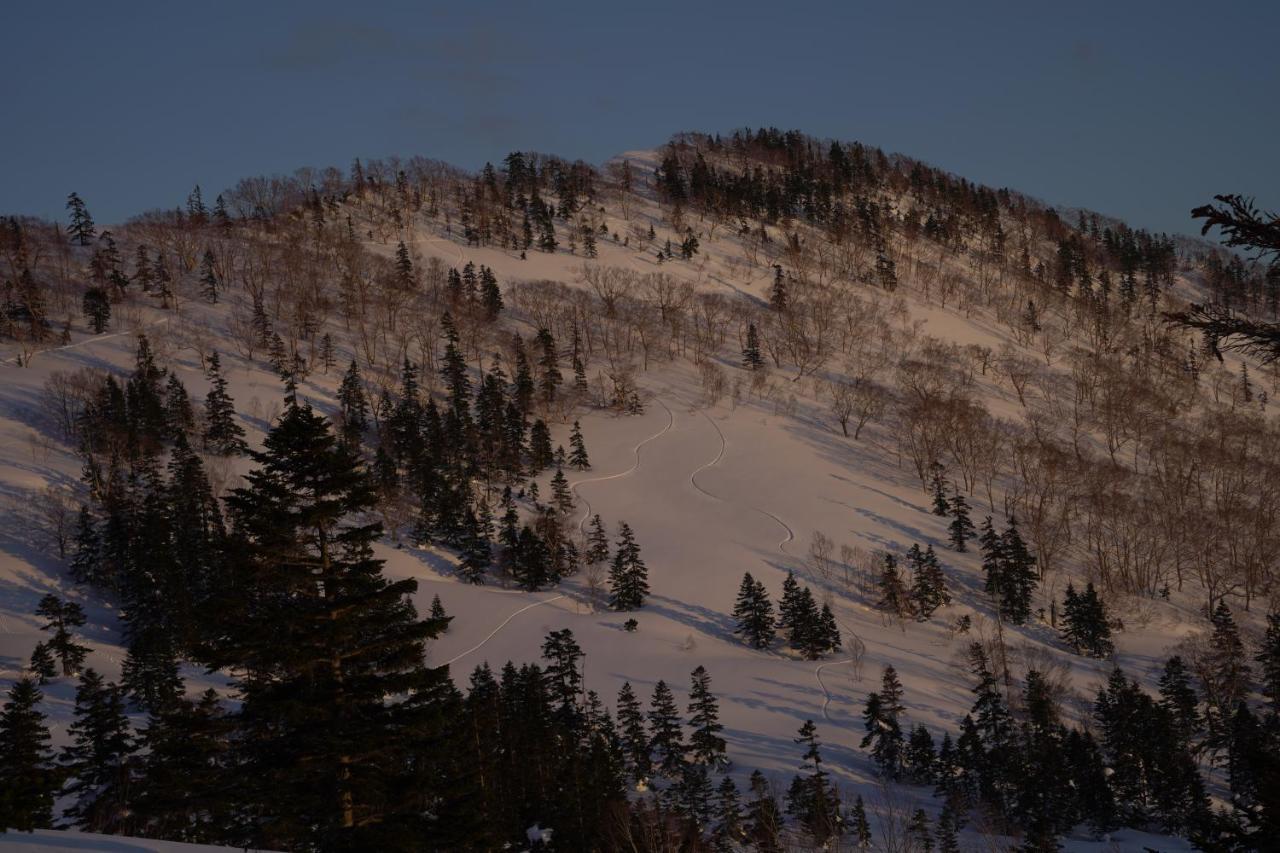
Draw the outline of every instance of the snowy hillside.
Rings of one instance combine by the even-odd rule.
[[[375,546],[389,579],[416,579],[415,607],[425,616],[437,596],[452,624],[427,646],[427,664],[445,667],[462,690],[475,667],[540,662],[547,634],[569,628],[582,650],[582,685],[611,707],[626,682],[646,705],[659,680],[670,686],[683,713],[696,666],[709,673],[738,790],[758,768],[784,793],[802,762],[796,734],[808,719],[816,723],[824,761],[847,806],[862,796],[880,849],[916,849],[890,839],[918,807],[936,824],[943,805],[932,784],[887,783],[863,742],[865,705],[891,665],[902,684],[902,728],[955,737],[975,701],[971,646],[982,645],[1019,720],[1028,671],[1046,678],[1065,723],[1094,729],[1093,701],[1117,665],[1154,695],[1167,657],[1193,654],[1213,629],[1205,606],[1228,602],[1252,655],[1262,640],[1277,531],[1262,519],[1276,504],[1202,459],[1180,462],[1156,436],[1177,426],[1253,460],[1276,438],[1275,371],[1249,364],[1256,388],[1241,398],[1241,361],[1217,365],[1196,354],[1191,336],[1169,328],[1140,298],[1124,319],[1099,320],[1029,268],[1053,262],[1059,234],[1026,237],[1028,275],[1016,271],[1015,225],[1005,209],[1008,249],[994,262],[975,236],[961,247],[902,223],[920,191],[904,176],[882,187],[884,234],[839,236],[800,217],[748,222],[670,198],[668,152],[630,152],[606,167],[549,252],[504,237],[479,237],[487,207],[464,200],[471,180],[409,168],[419,185],[400,195],[393,165],[341,195],[313,176],[326,200],[264,207],[273,220],[173,235],[153,220],[112,228],[131,267],[134,245],[168,246],[178,263],[170,300],[130,290],[99,336],[87,329],[75,295],[63,299],[70,319],[69,342],[6,342],[0,405],[0,686],[16,682],[47,635],[34,611],[48,592],[83,605],[89,667],[118,682],[127,652],[117,599],[72,580],[68,569],[75,513],[87,499],[82,455],[58,423],[51,388],[80,374],[130,375],[140,333],[202,411],[215,349],[249,447],[257,448],[283,411],[284,386],[250,327],[256,288],[289,350],[308,364],[296,393],[323,414],[335,415],[345,366],[357,361],[373,406],[396,395],[405,358],[419,366],[423,390],[444,401],[439,307],[448,269],[491,269],[506,304],[496,325],[466,320],[460,343],[476,387],[498,351],[512,375],[511,334],[521,333],[536,358],[535,333],[547,328],[558,342],[565,392],[544,410],[553,446],[567,446],[576,420],[590,455],[590,470],[564,469],[574,499],[563,525],[582,544],[597,513],[615,541],[619,521],[632,527],[648,570],[649,596],[637,611],[610,610],[607,566],[589,566],[535,591],[522,591],[497,558],[481,584],[464,582],[459,549],[414,539],[415,500],[382,506],[379,519],[395,529]],[[810,660],[780,638],[764,650],[746,644],[732,615],[744,572],[761,582],[776,605],[789,572],[835,615],[841,647]],[[979,539],[956,551],[950,514],[934,513],[933,475],[950,495],[963,494],[976,529],[988,515],[999,532],[1014,515],[1039,566],[1027,620],[1010,620],[987,589]],[[884,606],[884,554],[905,568],[911,546],[934,549],[951,601],[924,619]],[[1112,622],[1113,656],[1076,655],[1062,638],[1064,593],[1096,584]],[[1192,849],[1151,821],[1144,827],[1094,829],[1082,821],[1062,840],[1068,850]],[[1259,553],[1234,563],[1177,528],[1208,504],[1223,512],[1213,542],[1251,544]],[[68,744],[77,679],[57,676],[42,688],[55,746]],[[1165,309],[1207,288],[1202,260],[1184,256],[1154,299]],[[1168,483],[1194,467],[1211,485],[1175,519],[1147,483]],[[421,295],[378,303],[374,283],[396,267],[403,246]],[[240,485],[253,460],[200,452],[218,496]],[[234,708],[231,674],[182,664],[187,696],[213,688]],[[975,818],[959,836],[964,850],[1018,844]],[[298,281],[265,266],[289,245],[324,259],[291,267]],[[1216,806],[1229,803],[1228,777],[1201,754],[1207,790]],[[570,337],[582,333],[587,389],[571,393]],[[81,291],[89,249],[67,248],[67,294]],[[201,296],[201,256],[210,248],[222,294],[214,305]],[[0,836],[0,849],[60,849],[41,836]],[[77,837],[76,849],[162,849],[122,837],[101,848]],[[542,503],[552,497],[554,465],[533,477]],[[526,483],[514,484],[521,518],[537,514]],[[759,335],[760,370],[743,365],[749,335]],[[1254,528],[1233,539],[1231,506]],[[619,388],[633,389],[640,406],[613,405]],[[326,368],[317,343],[327,333],[335,352]],[[269,247],[255,255],[248,231]],[[779,281],[792,301],[777,308]]]

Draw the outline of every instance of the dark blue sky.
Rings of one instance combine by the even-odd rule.
[[[1026,3],[698,2],[352,3],[20,3],[5,8],[0,63],[0,210],[62,217],[66,193],[78,190],[100,222],[116,221],[146,209],[179,204],[197,181],[209,198],[242,176],[349,163],[353,157],[423,154],[473,169],[518,147],[599,162],[625,149],[660,145],[673,131],[772,125],[899,150],[976,180],[1020,189],[1057,204],[1087,206],[1153,229],[1192,231],[1187,211],[1216,192],[1243,191],[1280,208],[1279,3]]]

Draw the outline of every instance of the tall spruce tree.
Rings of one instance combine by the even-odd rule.
[[[586,561],[591,564],[597,564],[607,562],[610,557],[610,545],[607,532],[599,514],[594,514],[587,535],[587,548],[585,554]]]
[[[647,568],[640,554],[639,546],[636,542],[631,528],[624,522],[620,522],[616,548],[609,576],[611,590],[610,605],[614,610],[629,611],[641,608],[649,591],[647,580]]]
[[[136,771],[133,762],[135,747],[121,689],[116,685],[107,683],[91,668],[83,673],[76,692],[74,718],[68,730],[72,742],[62,751],[61,763],[70,780],[63,790],[63,795],[73,798],[74,802],[64,813],[75,825],[90,832],[119,833],[127,824],[131,808],[131,791]]]
[[[967,501],[957,488],[950,502],[950,509],[952,520],[948,528],[949,532],[949,540],[955,550],[959,552],[967,551],[967,542],[974,537],[975,530],[969,515],[969,509]]]
[[[77,515],[76,527],[73,539],[73,551],[70,563],[71,576],[76,583],[95,585],[101,581],[102,542],[94,517],[87,505],[82,504]]]
[[[921,553],[917,545],[913,545],[913,553],[909,551],[908,558],[912,565],[913,575],[910,593],[910,601],[918,619],[924,621],[930,618],[939,608],[949,604],[952,599],[946,585],[946,577],[931,544]]]
[[[755,322],[748,323],[745,343],[742,350],[743,366],[750,371],[755,372],[762,370],[766,364],[761,353],[758,329]]]
[[[365,432],[368,427],[370,411],[367,397],[356,361],[353,357],[338,389],[337,396],[341,417],[341,436],[345,444],[354,451],[360,447]]]
[[[691,674],[691,683],[690,701],[687,709],[690,715],[689,722],[693,730],[689,742],[688,755],[692,762],[722,769],[727,764],[725,739],[720,735],[724,727],[719,721],[719,710],[717,701],[710,689],[710,677],[703,666],[698,666]]]
[[[212,386],[205,400],[205,421],[203,436],[205,447],[214,453],[227,456],[243,454],[247,449],[243,429],[236,420],[233,399],[227,391],[227,383],[221,372],[219,355],[215,350],[210,357],[207,374]]]
[[[782,595],[779,603],[777,625],[779,629],[787,631],[789,636],[794,633],[799,622],[800,611],[802,602],[802,594],[801,589],[790,569],[782,585]]]
[[[55,792],[59,785],[59,774],[53,763],[49,732],[44,715],[39,709],[43,696],[31,679],[23,677],[13,683],[0,715],[0,826],[26,832],[51,826]]]
[[[220,286],[220,282],[216,270],[216,259],[211,249],[206,249],[202,257],[199,277],[202,294],[210,304],[216,304]]]
[[[569,464],[578,471],[590,470],[591,465],[581,430],[580,422],[575,419],[570,437],[570,445],[571,449],[568,459]]]
[[[738,626],[734,632],[741,634],[750,646],[757,649],[764,649],[770,646],[774,638],[774,622],[773,607],[763,583],[755,580],[750,573],[745,573],[741,582],[733,613]]]
[[[1035,558],[1027,548],[1018,530],[1015,518],[1011,517],[1007,527],[1001,538],[1001,594],[1000,605],[1003,616],[1019,626],[1030,618],[1032,597],[1039,580]]]
[[[650,754],[656,758],[658,770],[670,779],[678,779],[685,760],[686,746],[684,742],[681,722],[672,692],[662,679],[655,684],[647,717],[650,735],[649,742]]]
[[[805,775],[795,775],[787,794],[787,812],[792,815],[811,838],[820,846],[825,846],[831,839],[843,834],[843,817],[841,813],[839,795],[823,766],[815,724],[807,719],[794,742],[805,747],[801,767]]]
[[[864,727],[867,733],[861,742],[862,749],[870,747],[871,757],[884,777],[891,780],[899,779],[903,769],[905,745],[901,724],[902,704],[902,686],[893,667],[888,665],[882,675],[882,686],[880,691],[869,695],[863,715]]]
[[[945,470],[941,464],[935,462],[930,465],[930,479],[932,495],[932,511],[934,515],[945,517],[950,514],[950,503],[947,494],[947,486],[945,476]]]
[[[236,740],[246,843],[283,847],[378,847],[382,832],[420,825],[426,819],[417,798],[428,794],[419,786],[439,736],[439,710],[447,674],[424,666],[424,643],[446,627],[433,620],[420,621],[409,598],[417,587],[416,579],[388,581],[372,549],[382,526],[366,521],[376,499],[371,476],[332,434],[327,420],[293,398],[253,459],[257,466],[226,500],[234,522],[231,569],[221,607],[222,626],[211,646],[210,664],[232,670],[242,703]]]
[[[619,692],[617,702],[617,718],[619,734],[623,751],[631,777],[637,784],[643,782],[652,772],[651,754],[649,737],[645,725],[645,718],[639,700],[629,682],[625,682]]]
[[[68,234],[73,241],[81,246],[89,246],[96,234],[95,225],[86,205],[77,193],[73,192],[68,195],[66,206],[70,220],[68,230]]]

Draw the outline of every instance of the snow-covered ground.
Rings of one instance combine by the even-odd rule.
[[[98,853],[197,853],[227,849],[202,845],[72,831],[38,830],[30,833],[12,831],[0,834],[0,849],[6,853],[82,853],[89,850]]]
[[[657,362],[638,376],[647,407],[639,417],[590,410],[578,413],[593,465],[589,472],[568,472],[577,500],[575,524],[598,512],[613,532],[620,520],[633,526],[649,569],[650,598],[638,614],[611,613],[592,598],[582,575],[536,594],[461,583],[452,574],[454,558],[445,551],[380,545],[390,575],[418,578],[420,611],[438,594],[454,624],[429,650],[430,663],[447,664],[460,685],[476,665],[538,660],[544,634],[567,626],[585,651],[585,684],[610,703],[627,680],[644,700],[659,678],[671,685],[683,706],[690,671],[701,664],[712,675],[735,773],[760,768],[784,783],[800,762],[794,735],[806,719],[817,721],[824,755],[840,786],[875,801],[877,784],[863,749],[861,713],[869,691],[878,690],[881,669],[892,663],[904,683],[907,723],[953,733],[973,702],[964,650],[992,627],[976,552],[956,554],[947,547],[946,520],[930,513],[929,499],[883,426],[870,425],[859,441],[842,437],[805,381],[773,380],[782,395],[769,401],[750,394],[706,404],[697,371],[686,362]],[[112,609],[71,583],[35,516],[35,496],[50,484],[75,489],[80,465],[70,449],[58,443],[40,410],[41,387],[52,371],[90,367],[127,372],[134,356],[132,335],[78,335],[74,346],[37,355],[30,367],[0,366],[0,686],[19,676],[41,634],[33,612],[40,596],[50,591],[83,602],[91,618],[84,631],[93,648],[88,664],[117,679],[123,654]],[[784,650],[753,651],[736,638],[730,613],[744,571],[763,581],[776,599],[788,570],[832,606],[844,637],[844,650],[813,663]],[[891,621],[873,607],[874,594],[834,563],[825,571],[809,557],[810,541],[819,532],[832,539],[837,564],[841,546],[904,553],[914,542],[937,549],[956,600],[925,623]],[[420,260],[435,255],[452,267],[469,260],[492,267],[501,282],[545,278],[576,284],[582,259],[531,251],[526,261],[498,249],[468,249],[448,239],[438,227],[423,225],[409,242]],[[1149,684],[1167,649],[1188,631],[1191,602],[1144,602],[1145,615],[1117,638],[1119,664]],[[198,402],[208,387],[194,351],[182,344],[197,326],[225,323],[225,309],[187,302],[181,317],[148,308],[138,321]],[[771,280],[772,268],[747,265],[732,242],[706,239],[695,263],[668,263],[661,268],[707,291],[762,296]],[[1047,655],[1070,670],[1068,712],[1082,717],[1111,664],[1068,655],[1047,624],[1006,631],[1019,672]],[[238,411],[253,443],[259,441],[281,396],[277,377],[220,347]],[[940,339],[995,347],[1012,342],[993,322],[904,296],[907,317]],[[195,850],[133,839],[39,833],[0,836],[0,850]],[[1072,839],[1071,850],[1185,849],[1171,840],[1125,831],[1106,844]],[[75,683],[61,678],[47,688],[56,743],[64,740]],[[597,263],[653,272],[656,258],[602,239]],[[309,379],[300,391],[324,407],[330,406],[341,369]],[[1012,412],[1017,402],[990,381],[979,390],[992,412]],[[903,794],[936,815],[937,805],[925,789],[903,788]],[[189,670],[191,691],[222,683],[217,676]],[[732,333],[721,363],[731,377],[738,370]],[[1001,512],[974,494],[974,519]],[[217,473],[226,488],[247,463]],[[568,424],[554,425],[554,442],[567,444]],[[969,634],[951,628],[963,614],[973,619]],[[634,634],[621,627],[633,615],[640,625]],[[390,254],[395,242],[370,249]],[[615,216],[609,227],[626,233]]]

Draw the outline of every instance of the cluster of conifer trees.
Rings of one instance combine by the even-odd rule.
[[[1100,832],[1125,824],[1188,837],[1208,850],[1256,850],[1280,829],[1280,790],[1275,787],[1280,740],[1280,616],[1272,613],[1262,645],[1255,655],[1263,676],[1255,682],[1235,622],[1225,605],[1216,609],[1200,690],[1180,655],[1164,662],[1157,696],[1151,696],[1117,666],[1097,693],[1089,727],[1070,727],[1061,720],[1061,689],[1037,670],[1029,670],[1017,695],[1007,675],[999,677],[984,646],[975,642],[968,651],[976,700],[955,736],[947,731],[938,745],[923,724],[911,728],[906,720],[902,686],[892,665],[884,670],[881,689],[869,696],[864,713],[866,736],[861,743],[884,778],[933,788],[944,804],[934,831],[940,850],[956,850],[956,832],[977,816],[988,825],[1022,836],[1024,851],[1056,851],[1058,837],[1083,822]],[[1200,767],[1203,761],[1226,771],[1230,809],[1212,809]],[[1256,690],[1266,700],[1259,709],[1250,699]]]
[[[744,573],[732,614],[739,626],[735,629],[752,648],[765,649],[771,647],[779,630],[784,631],[789,645],[808,660],[816,660],[828,653],[839,650],[841,646],[841,635],[830,606],[824,602],[820,609],[810,588],[800,586],[791,571],[784,580],[775,620],[773,604],[763,583],[753,578],[750,573]]]
[[[906,554],[906,560],[910,575],[910,584],[898,569],[898,558],[893,554],[884,554],[883,565],[878,583],[880,594],[878,606],[887,612],[899,617],[912,615],[920,621],[927,621],[936,610],[950,603],[951,597],[946,585],[945,573],[931,545],[922,551],[918,544],[913,544]]]

